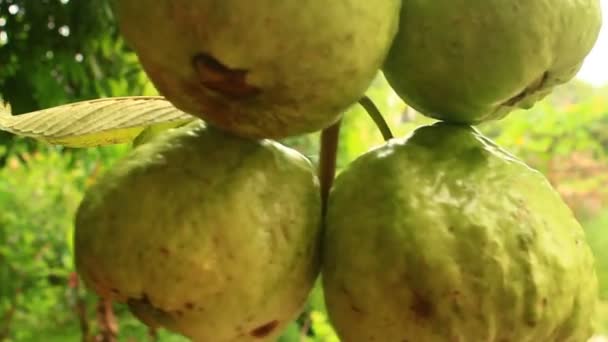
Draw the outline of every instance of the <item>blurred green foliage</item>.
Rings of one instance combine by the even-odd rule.
[[[73,271],[71,245],[72,218],[91,175],[102,171],[117,154],[102,150],[66,151],[60,147],[42,146],[32,154],[26,149],[14,148],[7,157],[7,163],[0,171],[0,277],[0,339],[23,341],[40,339],[40,331],[67,325],[73,320],[71,307],[79,294],[69,283]],[[114,146],[112,151],[120,151]]]
[[[0,93],[5,99],[9,99],[15,113],[21,113],[62,104],[69,101],[83,100],[101,97],[143,93],[153,91],[138,63],[136,55],[129,50],[120,36],[111,11],[109,0],[82,1],[50,0],[0,0],[0,31],[4,33],[0,42]]]
[[[608,228],[608,210],[603,210],[600,214],[586,222],[586,230],[588,241],[595,253],[597,267],[600,271],[598,274],[602,285],[600,293],[601,298],[608,301],[608,235],[606,231]],[[604,326],[608,329],[608,324]],[[608,316],[606,318],[607,323],[608,323]]]

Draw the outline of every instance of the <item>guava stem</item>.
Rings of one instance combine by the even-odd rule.
[[[301,327],[300,332],[300,341],[305,341],[307,336],[308,336],[310,328],[312,322],[311,321],[310,312],[306,312],[305,317],[305,319]]]
[[[159,337],[157,329],[149,326],[148,331],[149,340],[153,342],[157,342],[159,341]]]
[[[330,190],[333,184],[336,170],[336,163],[339,140],[339,134],[342,120],[341,118],[335,123],[322,131],[321,135],[319,165],[319,174],[323,216],[325,216],[327,209],[327,203]]]
[[[109,299],[100,297],[98,303],[97,310],[98,322],[100,326],[101,334],[102,338],[100,339],[104,342],[114,342],[118,341],[118,325],[111,300]]]
[[[369,116],[370,116],[381,133],[386,142],[394,137],[392,133],[390,128],[379,110],[375,104],[368,96],[364,96],[359,100],[359,104],[365,109]]]

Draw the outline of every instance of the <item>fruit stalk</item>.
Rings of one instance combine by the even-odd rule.
[[[392,133],[390,128],[384,119],[381,113],[375,104],[368,96],[364,96],[359,100],[359,104],[365,109],[368,114],[372,119],[380,131],[382,135],[384,140],[387,141],[394,137]]]
[[[325,216],[329,193],[332,186],[335,175],[336,167],[337,152],[339,141],[339,135],[342,119],[340,119],[332,125],[322,131],[321,136],[319,164],[319,175],[322,205],[322,212]]]

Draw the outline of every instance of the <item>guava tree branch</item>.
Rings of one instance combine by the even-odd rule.
[[[327,205],[328,196],[334,180],[336,169],[336,163],[339,140],[339,135],[342,119],[340,119],[335,123],[322,131],[321,136],[319,166],[319,175],[321,192],[322,206],[322,210],[323,216],[325,216]]]

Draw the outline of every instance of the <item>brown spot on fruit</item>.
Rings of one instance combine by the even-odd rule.
[[[543,89],[547,80],[549,77],[548,71],[543,72],[536,80],[529,85],[519,93],[513,97],[504,102],[503,105],[510,106],[516,106],[523,100],[528,96],[533,94],[538,91]]]
[[[256,328],[250,332],[250,335],[257,338],[262,338],[266,337],[272,333],[274,329],[278,326],[279,322],[279,321],[275,320],[270,322]]]
[[[349,304],[350,302],[350,307],[352,311],[361,314],[363,313],[363,310],[356,305],[354,299],[354,297],[350,291],[343,285],[340,286],[340,290],[348,299]]]
[[[168,256],[170,253],[168,249],[169,248],[163,247],[162,246],[159,250],[164,256]]]
[[[147,305],[151,305],[151,304],[148,294],[145,292],[143,292],[141,298],[141,302]]]
[[[224,65],[215,58],[207,54],[202,53],[195,56],[193,60],[194,67],[198,75],[198,79],[202,85],[225,96],[233,98],[244,98],[257,95],[260,91],[260,89],[247,83],[246,78],[248,71],[243,69],[232,69]]]
[[[351,303],[350,308],[351,306],[351,310],[355,312],[360,314],[364,312],[363,311],[355,305]]]
[[[427,319],[431,317],[433,314],[434,309],[433,308],[432,303],[422,296],[414,292],[412,300],[413,300],[410,309],[419,317]]]
[[[191,310],[195,309],[194,308],[194,303],[190,302],[186,302],[188,303],[184,303],[186,304],[184,305],[186,309]]]

